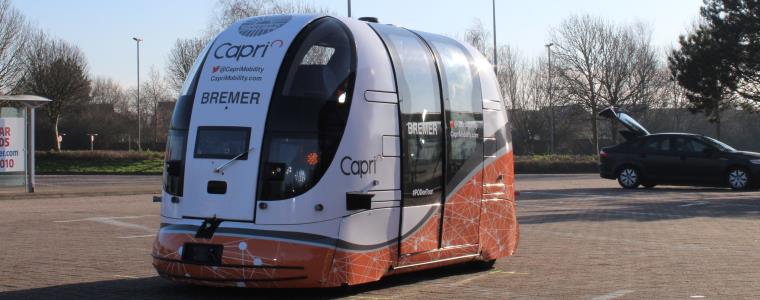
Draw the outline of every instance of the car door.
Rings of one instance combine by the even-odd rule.
[[[393,63],[399,92],[399,104],[401,127],[401,142],[402,160],[401,164],[402,206],[400,222],[399,252],[402,256],[431,251],[440,248],[442,222],[441,218],[444,193],[444,171],[445,157],[444,146],[445,142],[440,84],[432,51],[420,37],[410,31],[398,27],[379,24],[371,25],[385,42]]]
[[[436,56],[441,78],[446,124],[445,128],[446,144],[445,195],[441,242],[441,247],[457,247],[469,245],[473,246],[479,243],[479,223],[481,208],[483,174],[476,171],[483,162],[483,101],[479,77],[474,62],[467,49],[452,39],[423,33],[419,33],[428,43]]]
[[[644,176],[651,181],[670,181],[674,175],[672,169],[676,157],[671,151],[670,146],[670,138],[667,136],[652,136],[644,140],[640,149],[639,161],[643,168]]]
[[[680,157],[679,167],[685,180],[695,183],[708,183],[720,180],[722,162],[719,158],[717,149],[702,142],[693,137],[688,137],[677,137],[676,141],[679,148],[679,159]]]

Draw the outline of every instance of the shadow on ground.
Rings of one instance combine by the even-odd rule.
[[[670,197],[673,196],[691,196],[696,193],[703,194],[706,196],[717,194],[729,194],[734,193],[730,189],[724,188],[700,187],[686,187],[670,186],[668,187],[659,187],[651,189],[646,189],[642,188],[631,190],[616,187],[606,188],[589,188],[567,189],[533,190],[529,190],[521,191],[517,199],[521,201],[546,200],[559,200],[567,198],[581,198],[585,197],[596,198],[603,197],[611,199],[640,196],[652,196],[661,195]],[[760,200],[760,192],[751,190],[742,193],[753,193],[757,194]]]
[[[691,188],[664,188],[666,189],[636,190],[620,190],[613,192],[609,189],[584,189],[582,193],[577,190],[566,190],[536,191],[527,195],[526,199],[519,199],[523,203],[531,205],[529,213],[518,214],[518,222],[524,225],[579,221],[598,222],[626,220],[644,222],[650,221],[673,220],[704,217],[709,218],[746,218],[757,220],[760,216],[760,193],[754,191],[738,193],[724,189],[706,188],[697,189]],[[552,200],[571,201],[585,201],[585,195],[595,200],[593,205],[574,208],[565,208],[561,205],[554,204]],[[646,196],[646,199],[636,198],[636,196]]]
[[[353,296],[359,294],[401,286],[453,276],[473,274],[487,271],[477,265],[471,264],[458,265],[393,276],[385,278],[378,282],[343,288],[313,289],[248,289],[203,287],[174,283],[159,277],[155,277],[136,279],[124,279],[72,284],[6,292],[0,292],[0,299],[139,299],[289,299],[328,299]]]

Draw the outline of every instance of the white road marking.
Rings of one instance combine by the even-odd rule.
[[[663,194],[629,192],[596,194],[590,193],[564,193],[537,191],[521,191],[520,194],[533,195],[555,196],[564,197],[571,197],[574,199],[565,199],[568,201],[572,201],[598,199],[607,200],[622,197],[629,200],[650,201],[655,201],[659,202],[663,200]],[[665,196],[669,202],[684,201],[697,201],[704,202],[704,200],[719,200],[730,199],[734,200],[747,199],[756,199],[758,196],[754,193],[740,193],[724,194],[702,193],[695,189],[695,193],[685,197],[683,192],[663,191]],[[752,206],[757,207],[756,205],[738,204],[728,204],[726,205],[747,206]],[[519,199],[518,200],[529,201],[532,199]]]
[[[691,203],[680,205],[678,206],[683,207],[688,207],[690,206],[705,205],[709,203],[702,201],[696,201],[698,202]]]
[[[141,218],[159,216],[157,215],[139,215],[135,216],[131,216],[111,217],[95,217],[79,219],[53,221],[56,223],[64,223],[75,222],[88,221],[92,221],[106,219],[118,220],[119,219],[137,219]]]
[[[120,275],[114,275],[114,277],[121,278],[134,279],[138,279],[141,278],[136,276]]]
[[[148,235],[137,235],[129,236],[117,237],[121,239],[125,239],[140,238],[153,237],[156,235],[154,234],[150,234]]]
[[[155,228],[151,228],[143,225],[135,224],[121,221],[109,218],[94,218],[89,221],[91,221],[120,227],[138,229],[148,232],[155,232],[156,230]]]
[[[687,214],[673,214],[655,213],[639,212],[617,211],[595,211],[593,212],[588,212],[588,214],[600,214],[623,215],[638,215],[651,216],[660,217],[677,218],[681,218],[691,216]]]
[[[622,242],[637,245],[646,245],[655,246],[660,248],[664,248],[680,250],[705,250],[703,251],[711,250],[711,248],[700,245],[690,244],[681,244],[675,245],[659,242],[649,241],[641,239],[625,239],[605,237],[596,235],[589,235],[577,233],[563,232],[544,230],[531,229],[527,228],[526,229],[520,228],[524,232],[528,232],[548,234],[578,239],[582,239],[598,241],[607,241]]]
[[[545,192],[520,191],[520,195],[524,194],[531,195],[531,194],[538,195],[556,196],[571,197],[590,197],[594,198],[603,197],[612,197],[613,195],[596,194],[580,193],[565,193]]]
[[[457,282],[449,285],[451,286],[461,286],[470,282],[487,276],[491,274],[490,272],[486,272],[486,273],[475,276],[469,277]]]
[[[141,218],[157,216],[158,215],[140,215],[138,216],[133,216],[111,217],[95,217],[79,219],[67,220],[53,221],[56,223],[64,223],[79,222],[88,221],[111,225],[121,227],[127,228],[138,229],[143,231],[152,233],[156,232],[156,229],[147,226],[125,222],[119,220],[130,219],[139,219]]]
[[[632,290],[618,290],[605,295],[594,297],[593,296],[592,300],[606,300],[618,298],[630,293],[635,292]]]

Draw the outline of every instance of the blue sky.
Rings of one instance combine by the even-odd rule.
[[[136,84],[135,43],[131,37],[137,36],[145,40],[141,44],[141,76],[146,77],[152,65],[163,71],[166,57],[176,39],[198,36],[203,33],[215,12],[215,0],[108,0],[12,0],[14,5],[35,25],[51,34],[76,44],[85,52],[92,76],[111,77],[127,87]],[[675,46],[679,34],[683,34],[697,18],[702,0],[577,0],[570,1],[551,0],[496,0],[498,44],[509,44],[518,48],[524,57],[535,57],[544,54],[548,31],[569,15],[585,13],[601,16],[616,22],[630,22],[639,21],[652,25],[654,45],[664,48]],[[381,22],[434,33],[461,34],[478,17],[489,31],[491,27],[491,0],[470,0],[466,1],[444,0],[352,0],[353,17],[376,16]],[[317,0],[307,2],[326,7],[340,15],[346,15],[346,0]]]

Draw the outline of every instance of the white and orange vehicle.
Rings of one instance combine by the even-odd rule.
[[[174,111],[168,140],[161,207],[161,225],[153,249],[153,263],[160,276],[177,281],[203,285],[253,287],[334,287],[372,282],[388,275],[458,263],[477,261],[487,265],[515,252],[519,235],[515,212],[513,159],[507,115],[491,65],[477,50],[447,37],[377,23],[337,17],[304,15],[259,16],[237,22],[218,35],[199,55],[186,81]]]

